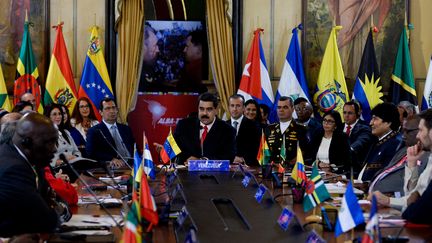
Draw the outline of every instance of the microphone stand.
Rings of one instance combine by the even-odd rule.
[[[124,192],[120,189],[119,190],[119,185],[111,175],[108,175],[108,176],[112,181],[115,184],[113,185],[112,185],[98,178],[91,173],[87,171],[85,171],[84,174],[85,175],[90,177],[98,181],[107,186],[112,186],[112,188],[119,192],[123,196],[127,196],[128,194]]]
[[[127,161],[119,152],[115,147],[115,145],[114,147],[103,133],[102,130],[98,129],[98,130],[103,137],[106,142],[108,143],[112,150],[113,149],[115,151],[120,158],[126,165],[129,169],[133,170],[131,166],[129,165]]]
[[[89,192],[96,200],[97,204],[99,204],[105,213],[112,219],[115,224],[120,230],[121,231],[123,231],[122,226],[117,222],[113,216],[106,207],[99,199],[96,194],[90,187],[86,181],[81,178],[79,174],[75,169],[69,162],[63,154],[61,154],[60,157],[61,160],[70,167],[73,173],[77,176],[81,183],[83,183],[86,188]]]

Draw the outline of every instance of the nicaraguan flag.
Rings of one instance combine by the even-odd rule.
[[[250,99],[254,99],[260,104],[264,104],[271,108],[273,107],[274,99],[270,79],[266,65],[265,57],[260,38],[260,32],[264,30],[259,28],[254,31],[254,36],[252,46],[249,52],[243,72],[238,92],[236,93],[243,95],[246,101]]]
[[[311,101],[308,90],[307,82],[305,76],[302,57],[299,43],[298,38],[298,29],[302,30],[303,28],[301,24],[292,30],[292,36],[291,40],[286,57],[278,88],[275,97],[275,101],[270,114],[270,120],[277,120],[277,102],[281,96],[286,96],[290,97],[295,101],[298,97],[302,97],[306,98],[309,102]]]
[[[371,119],[371,110],[378,104],[383,102],[380,98],[384,95],[381,91],[382,87],[379,86],[380,78],[380,73],[377,62],[375,52],[373,41],[372,30],[368,33],[368,37],[364,49],[361,62],[357,76],[352,98],[357,100],[360,104],[362,109],[362,116],[365,121],[369,122]]]
[[[431,59],[428,71],[427,77],[425,83],[424,92],[422,100],[422,103],[421,110],[425,110],[429,108],[432,108],[432,56]]]
[[[364,222],[363,214],[360,206],[358,203],[358,199],[354,193],[353,188],[351,182],[349,182],[344,196],[342,200],[341,207],[338,214],[338,218],[336,223],[335,232],[336,237],[345,232]]]

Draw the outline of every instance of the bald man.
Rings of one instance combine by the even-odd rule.
[[[23,101],[28,102],[32,104],[32,108],[35,112],[37,109],[36,104],[36,100],[35,96],[31,93],[25,93],[20,97],[20,101]]]
[[[0,153],[3,157],[0,161],[0,237],[8,237],[14,235],[26,233],[47,232],[45,233],[53,232],[59,223],[59,215],[64,212],[64,205],[52,204],[51,194],[43,175],[43,168],[48,165],[56,149],[56,145],[58,133],[54,126],[48,118],[42,115],[35,113],[29,113],[19,120],[17,124],[16,131],[12,138],[12,143],[8,143],[0,145]]]

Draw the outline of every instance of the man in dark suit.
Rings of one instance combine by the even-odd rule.
[[[354,173],[356,175],[360,172],[361,166],[363,163],[368,152],[373,139],[371,132],[370,126],[361,123],[360,114],[360,107],[356,102],[350,101],[345,103],[343,110],[343,117],[345,122],[344,127],[344,132],[348,135],[349,139],[352,156],[352,161]]]
[[[372,116],[370,123],[372,129],[372,133],[378,141],[371,148],[366,158],[361,171],[358,177],[359,180],[365,182],[369,182],[378,171],[386,167],[393,157],[400,142],[397,136],[400,123],[399,118],[399,114],[395,105],[390,103],[381,103],[374,107],[371,112]]]
[[[415,115],[406,121],[405,125],[402,129],[402,137],[404,146],[397,152],[387,166],[375,174],[370,185],[369,192],[378,191],[384,194],[396,197],[404,196],[404,189],[405,175],[405,169],[407,158],[407,148],[415,145],[419,142],[416,137],[418,130],[418,126],[421,119],[416,115]],[[421,174],[425,168],[429,157],[429,152],[423,154],[420,158],[421,164],[420,164],[417,172]]]
[[[236,130],[236,155],[234,159],[234,163],[239,163],[258,166],[257,156],[261,133],[255,122],[247,118],[243,115],[245,108],[244,103],[245,103],[243,95],[236,94],[229,97],[229,111],[232,118],[226,122]]]
[[[109,163],[109,166],[116,167],[120,167],[125,166],[125,162],[133,156],[133,148],[135,141],[133,137],[132,131],[128,126],[118,123],[117,124],[118,109],[113,98],[106,98],[101,101],[99,111],[102,117],[102,122],[88,130],[86,147],[86,151],[89,157],[95,160],[105,163]]]
[[[265,136],[270,150],[271,156],[270,161],[277,163],[281,163],[285,166],[292,166],[295,162],[297,154],[297,144],[299,143],[304,156],[308,151],[308,143],[306,137],[306,128],[297,124],[292,117],[294,109],[293,101],[290,97],[282,96],[279,100],[277,106],[277,113],[279,121],[278,123],[274,123],[268,126],[265,130]],[[283,149],[285,149],[285,153],[283,153]],[[285,143],[285,148],[282,147]]]
[[[0,161],[0,237],[9,237],[13,235],[27,233],[46,233],[53,232],[59,223],[59,215],[65,211],[65,205],[60,205],[55,202],[52,194],[44,178],[43,168],[48,166],[56,150],[56,145],[58,137],[58,133],[56,129],[48,118],[36,113],[29,113],[21,119],[19,121],[11,142],[0,145],[0,153],[3,157]]]
[[[312,106],[307,99],[303,97],[299,97],[294,101],[294,105],[296,113],[298,118],[296,120],[297,124],[302,125],[306,128],[306,137],[310,145],[312,138],[315,134],[323,129],[321,122],[320,122],[312,116],[313,112],[313,108]],[[307,154],[309,155],[305,155],[306,158],[310,158],[312,155]]]
[[[177,125],[174,134],[175,139],[182,152],[178,155],[181,163],[186,163],[190,160],[195,160],[201,158],[206,158],[214,160],[228,160],[233,161],[235,154],[235,140],[236,132],[230,125],[216,117],[218,102],[217,97],[209,93],[204,93],[199,96],[198,117],[191,117],[180,120]]]

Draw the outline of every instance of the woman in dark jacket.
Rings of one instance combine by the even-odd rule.
[[[345,171],[349,171],[351,160],[350,147],[348,137],[343,131],[343,125],[340,114],[336,111],[330,111],[325,113],[323,119],[323,129],[318,131],[312,138],[311,145],[313,158],[311,159],[317,161],[319,168],[325,171],[331,171],[337,173],[341,173]]]

